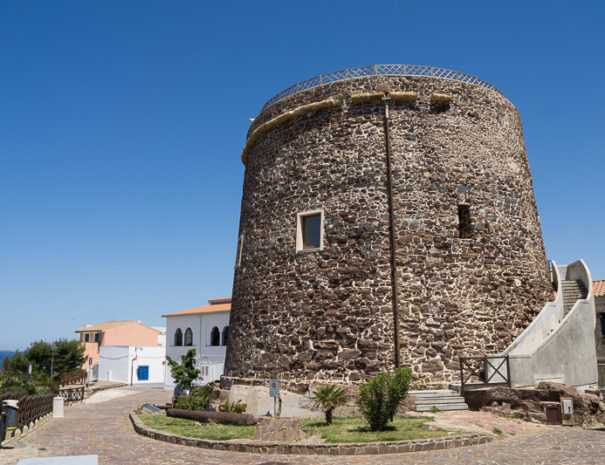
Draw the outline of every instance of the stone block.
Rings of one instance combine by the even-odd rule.
[[[256,426],[253,440],[264,441],[296,441],[307,438],[307,436],[301,428],[300,420],[292,418],[272,418],[267,417],[259,419],[259,420]]]

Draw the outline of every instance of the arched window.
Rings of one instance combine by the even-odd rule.
[[[174,345],[177,346],[182,346],[183,341],[182,332],[180,328],[176,328],[178,329],[175,332],[174,341]]]
[[[222,331],[222,337],[221,344],[222,346],[226,346],[227,345],[228,337],[229,326],[228,325],[224,327]]]
[[[185,332],[184,345],[187,346],[192,346],[193,344],[193,334],[191,328],[187,328]]]
[[[210,345],[213,346],[219,346],[220,344],[220,333],[219,329],[216,326],[212,328],[210,338]]]

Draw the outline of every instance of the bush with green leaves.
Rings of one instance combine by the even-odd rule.
[[[363,415],[369,424],[371,431],[383,431],[387,428],[387,424],[392,421],[400,403],[406,396],[412,376],[410,370],[406,368],[398,368],[390,372],[384,372],[379,374],[366,383],[362,384],[359,388],[359,404]]]
[[[195,360],[196,350],[192,348],[186,354],[181,356],[181,363],[176,362],[171,357],[166,356],[168,364],[170,368],[172,377],[178,385],[179,384],[181,389],[186,390],[190,390],[193,383],[199,376],[201,372],[199,369],[195,368]]]
[[[176,401],[174,407],[178,409],[191,410],[207,410],[209,399],[214,389],[212,385],[205,385],[207,386],[195,387],[191,390],[189,395],[181,394]]]
[[[242,402],[240,399],[235,402],[231,402],[227,399],[224,403],[220,404],[219,409],[220,412],[237,413],[245,413],[247,406],[247,404]]]
[[[329,385],[318,388],[313,393],[313,402],[314,406],[323,408],[327,425],[332,425],[333,411],[336,407],[346,404],[347,400],[346,388],[338,388],[334,385]]]

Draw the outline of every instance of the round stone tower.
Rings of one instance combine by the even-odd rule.
[[[431,386],[458,380],[458,355],[497,354],[508,346],[551,297],[552,290],[519,113],[495,87],[470,75],[436,68],[404,65],[379,65],[327,74],[305,81],[278,94],[265,105],[250,128],[241,159],[246,164],[225,376],[234,382],[277,377],[291,390],[304,391],[311,382],[358,383],[381,371],[401,365],[412,369],[416,384]]]

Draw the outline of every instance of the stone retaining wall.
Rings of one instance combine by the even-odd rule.
[[[356,455],[401,453],[450,449],[487,443],[494,439],[493,435],[475,433],[448,437],[403,441],[360,443],[309,444],[297,442],[288,443],[245,440],[238,440],[220,441],[204,439],[190,438],[152,429],[143,424],[134,411],[130,415],[130,419],[137,433],[163,442],[201,448],[235,452],[275,454],[318,455]]]

